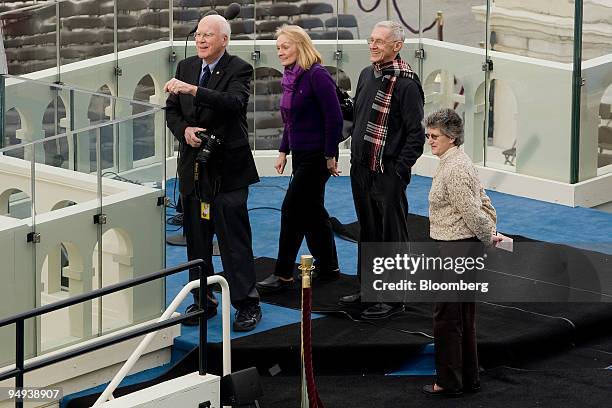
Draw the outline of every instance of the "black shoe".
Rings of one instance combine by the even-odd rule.
[[[176,213],[176,214],[167,220],[167,224],[177,226],[182,226],[183,224],[183,213]]]
[[[235,319],[233,325],[234,331],[239,332],[245,332],[253,330],[257,325],[262,318],[262,314],[260,306],[258,304],[254,304],[246,307],[240,310],[236,311]]]
[[[437,391],[435,390],[433,385],[426,385],[422,387],[421,391],[425,394],[431,396],[436,396],[455,397],[459,397],[463,394],[461,390],[457,390],[443,389]]]
[[[395,314],[403,312],[405,308],[403,304],[394,304],[378,303],[371,306],[366,309],[360,314],[363,319],[371,319],[369,320],[382,319],[387,318]]]
[[[216,316],[217,312],[216,305],[208,303],[205,316],[206,320],[210,319],[215,316]],[[184,326],[196,326],[200,323],[198,317],[192,317],[182,322]],[[185,311],[185,314],[200,311],[200,307],[195,303],[188,306]]]
[[[271,274],[270,276],[261,281],[256,283],[256,288],[264,292],[277,292],[292,289],[294,286],[294,280],[287,281],[282,279],[275,274]]]
[[[468,393],[476,393],[480,391],[481,390],[481,386],[480,383],[476,383],[476,384],[469,386],[464,386],[463,388],[463,392]]]
[[[341,305],[353,305],[360,304],[361,302],[361,293],[354,293],[356,294],[352,294],[340,297],[338,303]]]

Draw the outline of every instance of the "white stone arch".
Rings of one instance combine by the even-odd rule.
[[[64,241],[50,247],[41,265],[40,276],[41,289],[40,298],[40,305],[42,306],[86,292],[83,286],[84,260],[78,245],[69,241]],[[74,338],[83,338],[89,335],[91,328],[86,326],[90,325],[91,319],[84,316],[90,309],[79,304],[44,315],[39,318],[40,324],[40,343],[42,352],[74,341]],[[66,287],[62,283],[62,277],[67,281]]]
[[[58,134],[65,133],[67,121],[67,106],[59,93],[56,93],[46,106],[41,119],[41,124],[44,138],[52,137]],[[44,163],[50,166],[68,168],[70,154],[69,149],[69,145],[67,137],[61,138],[43,142],[43,146],[45,158]],[[57,109],[58,120],[56,125],[53,109]],[[57,133],[55,130],[57,124]],[[57,106],[53,105],[57,102]]]
[[[113,90],[111,85],[104,83],[97,88],[96,93],[90,96],[87,111],[87,117],[92,125],[98,121],[106,119],[103,118],[111,118],[112,115],[110,98],[105,97],[96,94],[108,95],[109,97],[113,97]]]
[[[493,119],[493,124],[489,128],[489,133],[493,132],[487,136],[491,139],[489,144],[502,149],[508,149],[516,146],[518,142],[517,138],[518,132],[518,121],[519,107],[516,95],[510,83],[502,79],[491,79],[490,95],[492,92],[492,97],[488,98],[492,101]]]
[[[61,278],[63,276],[67,277],[69,281],[78,276],[80,281],[84,268],[83,257],[79,248],[75,243],[68,241],[64,241],[50,248],[43,262],[41,274],[42,289],[43,293],[52,294],[60,292],[62,287]],[[71,282],[68,286],[70,295],[75,295],[81,293]],[[66,257],[68,265],[62,265],[66,262],[61,259]],[[40,301],[42,305],[47,304],[43,301]]]
[[[94,248],[92,262],[93,266],[92,288],[95,289],[134,278],[134,247],[132,238],[127,230],[120,228],[111,228],[103,233],[101,249],[102,269],[100,275],[98,266],[99,252],[100,247],[97,242]],[[133,289],[127,289],[104,297],[102,303],[102,316],[103,330],[121,327],[133,322],[134,318],[134,312]],[[94,305],[94,310],[99,310],[98,306]]]
[[[77,170],[83,172],[92,172],[96,171],[96,152],[94,148],[98,131],[101,135],[101,152],[102,168],[108,168],[113,166],[114,162],[114,154],[115,144],[112,126],[104,126],[100,128],[91,130],[90,129],[88,138],[84,134],[77,135],[77,143],[85,146],[77,150],[78,154],[77,163]],[[94,125],[107,122],[112,118],[112,106],[111,99],[113,92],[112,86],[104,83],[97,89],[96,93],[110,96],[106,97],[99,95],[91,95],[87,106],[86,115],[84,119],[84,126]]]
[[[425,95],[425,115],[429,114],[438,109],[445,108],[455,109],[459,115],[463,117],[465,101],[465,89],[461,80],[451,72],[443,69],[438,69],[433,71],[426,76],[423,87]]]
[[[74,205],[78,204],[77,203],[71,200],[63,200],[59,201],[52,206],[50,211],[53,211],[64,208]]]
[[[31,200],[31,197],[29,193],[19,188],[12,188],[7,189],[0,194],[0,215],[14,216],[13,212],[10,209],[10,201],[9,203],[10,197],[14,194],[23,193],[25,196],[24,200]],[[31,207],[29,206],[26,217],[31,216]]]
[[[130,162],[155,157],[161,153],[162,138],[156,137],[157,128],[156,117],[161,115],[150,114],[136,118],[131,121],[131,129],[121,128],[126,130],[121,133],[121,137],[124,142],[131,137],[133,147],[132,152],[132,157],[123,158]],[[155,81],[151,74],[147,73],[141,77],[137,83],[132,96],[133,99],[148,102],[158,103],[160,98]],[[132,109],[131,114],[137,114],[150,111],[149,107],[138,104],[132,104]]]
[[[22,143],[24,137],[29,131],[28,124],[25,115],[19,107],[15,106],[5,108],[5,140],[4,145],[5,147],[16,146]],[[23,158],[24,156],[23,148],[13,149],[2,153],[9,156]]]
[[[482,163],[484,156],[484,138],[485,127],[487,124],[487,117],[488,111],[485,99],[486,84],[483,80],[478,86],[473,96],[473,115],[471,128],[467,127],[468,117],[465,118],[466,125],[465,127],[466,135],[464,149],[470,156],[475,163]],[[467,133],[471,129],[471,133],[469,136]]]

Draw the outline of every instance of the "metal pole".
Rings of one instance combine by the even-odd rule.
[[[489,97],[490,88],[491,84],[490,73],[487,69],[484,73],[485,77],[484,78],[485,83],[484,92],[485,107],[484,111],[482,139],[483,143],[482,152],[483,150],[483,165],[487,166],[487,148],[488,132],[489,110],[490,106]],[[487,0],[486,6],[485,27],[485,63],[489,62],[489,40],[491,3],[492,0]]]
[[[386,3],[386,20],[390,20],[391,18],[391,0],[387,0]]]
[[[437,14],[437,28],[438,40],[440,41],[444,41],[443,37],[444,20],[442,11],[438,11]]]
[[[575,0],[574,31],[574,45],[572,85],[572,96],[571,141],[570,183],[573,184],[579,182],[580,139],[581,98],[581,88],[583,84],[583,80],[581,75],[582,51],[582,37],[583,15],[583,0]]]
[[[5,78],[4,74],[0,74],[0,148],[5,147],[5,132],[6,126],[5,105]]]
[[[25,357],[24,348],[25,347],[24,340],[24,321],[25,320],[21,319],[16,322],[16,352],[15,359],[16,369],[19,371],[15,377],[15,389],[18,390],[22,389],[24,385],[24,375],[23,371],[24,367],[24,355]],[[16,397],[15,402],[15,408],[23,408],[23,401],[20,397]]]
[[[310,406],[308,395],[304,353],[304,322],[303,317],[304,299],[304,295],[302,290],[302,311],[301,338],[301,371],[302,375],[301,388],[301,408],[309,408]],[[301,267],[300,265],[302,284],[302,289],[311,287],[311,271],[313,264],[313,257],[310,255],[302,255],[301,258]]]
[[[199,318],[199,375],[204,376],[207,372],[207,352],[206,348],[207,342],[207,320],[204,313]],[[200,285],[198,289],[199,295],[198,305],[205,313],[208,306],[207,295],[207,281],[201,266],[197,266],[198,269]]]
[[[61,23],[60,8],[60,4],[58,0],[56,0],[55,10],[56,12],[56,23],[55,27],[56,31],[56,66],[57,70],[56,79],[57,83],[61,83],[61,71],[60,67],[61,63]]]

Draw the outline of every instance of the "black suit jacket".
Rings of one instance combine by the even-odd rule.
[[[249,86],[253,73],[252,66],[238,57],[229,55],[226,51],[212,73],[206,88],[199,87],[195,97],[189,94],[169,95],[166,104],[166,118],[167,126],[180,143],[180,153],[178,168],[181,195],[189,195],[194,190],[194,163],[198,150],[188,145],[184,138],[185,127],[196,126],[204,128],[221,138],[223,144],[211,155],[210,170],[220,184],[219,191],[226,192],[245,187],[259,180],[252,153],[249,145],[246,112],[249,96]],[[179,62],[175,78],[197,86],[203,61],[195,55]]]

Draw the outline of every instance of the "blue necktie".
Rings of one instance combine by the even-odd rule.
[[[199,82],[199,86],[202,87],[206,87],[210,78],[211,74],[211,72],[208,65],[203,69],[202,74]]]

